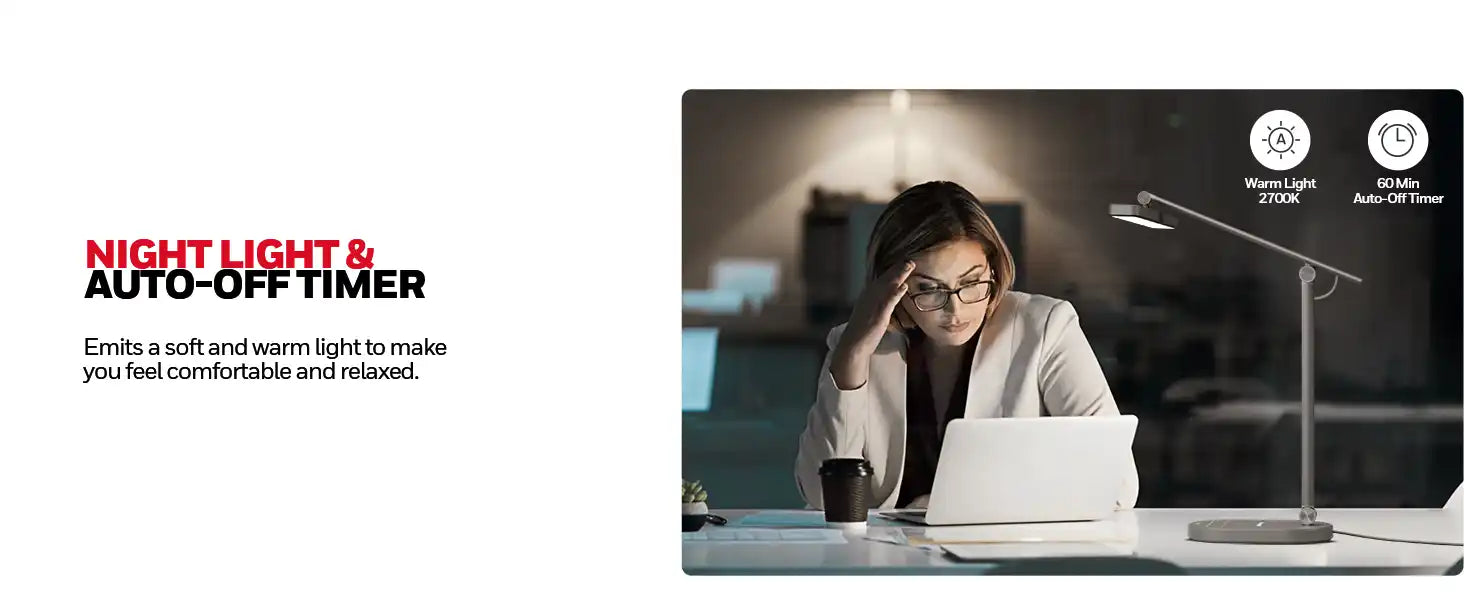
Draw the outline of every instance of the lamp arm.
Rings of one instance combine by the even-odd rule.
[[[1361,283],[1362,279],[1356,276],[1259,237],[1255,235],[1179,205],[1171,201],[1148,192],[1144,191],[1138,194],[1138,201],[1141,205],[1148,206],[1151,201],[1156,201],[1190,217],[1203,222],[1261,246],[1311,265],[1324,269],[1355,283]]]

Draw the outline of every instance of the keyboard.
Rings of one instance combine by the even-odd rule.
[[[897,509],[895,510],[888,510],[878,513],[879,517],[889,520],[906,521],[921,524],[926,522],[927,509]]]
[[[845,539],[840,531],[823,529],[766,529],[723,527],[716,527],[694,532],[683,532],[683,541],[729,542],[778,543],[844,543]]]

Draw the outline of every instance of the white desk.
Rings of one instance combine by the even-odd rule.
[[[1224,518],[1296,518],[1297,509],[1138,509],[1118,517],[1134,523],[1136,556],[1160,559],[1180,565],[1193,574],[1441,574],[1464,555],[1464,548],[1389,542],[1339,535],[1326,544],[1281,546],[1210,544],[1186,540],[1187,526],[1191,521]],[[847,543],[831,544],[682,542],[683,570],[692,574],[979,574],[993,566],[989,563],[961,563],[949,559],[941,552],[862,539],[862,534],[849,534]],[[1322,509],[1319,517],[1339,530],[1389,537],[1458,542],[1464,539],[1464,521],[1460,512],[1435,509]],[[729,527],[736,527],[739,519],[759,511],[712,510],[729,519]]]

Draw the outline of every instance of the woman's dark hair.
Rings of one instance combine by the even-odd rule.
[[[984,249],[995,284],[987,314],[993,311],[1010,289],[1015,277],[1015,265],[1010,251],[977,198],[962,186],[948,181],[931,181],[914,186],[901,193],[890,202],[875,223],[867,249],[868,277],[872,280],[896,265],[931,249],[954,241],[967,240],[978,242]]]

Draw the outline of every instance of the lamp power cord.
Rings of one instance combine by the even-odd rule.
[[[1454,542],[1445,542],[1418,540],[1413,540],[1370,535],[1344,531],[1333,529],[1334,534],[1346,535],[1354,537],[1371,539],[1392,542],[1416,544],[1461,547],[1464,543]],[[1334,292],[1341,277],[1334,273],[1334,280],[1331,288],[1325,293],[1320,296],[1314,297],[1314,300],[1321,300],[1326,298]]]
[[[1334,281],[1331,288],[1327,292],[1320,296],[1314,297],[1314,300],[1321,300],[1326,298],[1332,294],[1336,289],[1338,283],[1340,279],[1340,276],[1334,274]]]
[[[1346,535],[1355,537],[1372,539],[1393,542],[1430,545],[1449,546],[1464,546],[1464,543],[1456,542],[1444,542],[1403,539],[1369,535],[1344,531],[1333,529],[1334,534]]]

